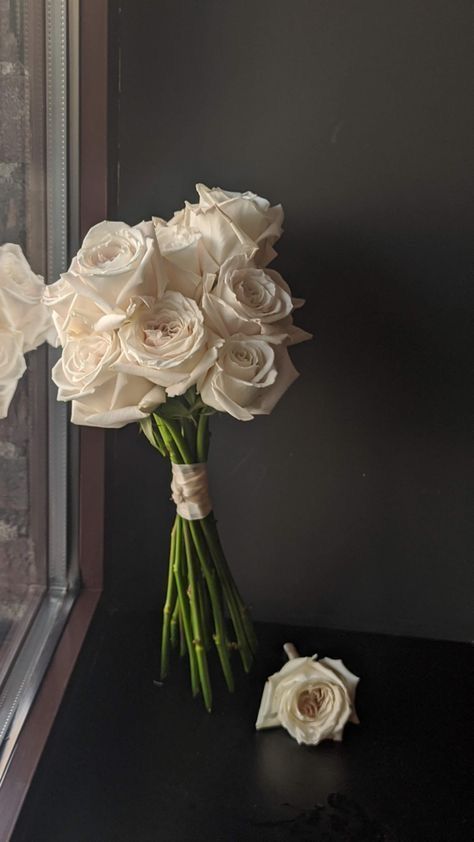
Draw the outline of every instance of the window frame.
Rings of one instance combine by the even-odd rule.
[[[67,424],[67,408],[54,402],[49,431],[50,441],[57,441],[58,447],[50,464],[50,492],[56,504],[49,507],[48,516],[54,574],[50,586],[50,619],[56,624],[40,668],[50,662],[16,740],[14,750],[0,788],[0,842],[6,842],[11,836],[22,805],[101,594],[103,579],[104,463],[104,431],[96,428],[73,428]],[[68,84],[68,124],[59,127],[52,122],[49,132],[68,132],[65,162],[68,184],[73,201],[61,210],[62,218],[58,218],[54,203],[49,206],[49,223],[68,225],[69,249],[74,250],[89,227],[107,216],[108,174],[107,143],[108,64],[108,0],[46,0],[46,8],[51,16],[50,25],[67,27],[49,48],[64,50],[56,59],[67,67],[68,81],[57,76],[46,81],[46,85]],[[67,255],[54,254],[54,243],[47,244],[50,278]],[[66,527],[65,501],[68,496],[70,502],[69,533],[73,533],[75,539],[69,543]],[[67,489],[64,470],[67,454],[69,458],[69,473],[76,478]],[[57,181],[46,186],[51,197],[57,189]],[[66,178],[66,170],[58,169],[55,178]],[[73,576],[65,581],[66,561]],[[37,233],[39,237],[47,235],[41,224]],[[75,587],[80,577],[81,588]]]

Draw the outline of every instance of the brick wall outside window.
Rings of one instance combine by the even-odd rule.
[[[16,595],[21,593],[24,586],[39,583],[40,575],[36,569],[33,541],[30,534],[28,471],[29,410],[28,389],[28,373],[19,384],[7,418],[0,421],[0,624],[8,621],[8,615],[15,612]],[[28,117],[27,78],[22,60],[21,29],[21,4],[12,0],[0,0],[0,243],[13,242],[25,247],[25,165],[28,142]]]

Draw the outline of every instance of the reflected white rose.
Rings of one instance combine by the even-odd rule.
[[[356,723],[359,721],[355,710],[355,695],[359,678],[350,672],[340,660],[324,658],[319,661],[315,658],[297,657],[289,660],[280,671],[269,677],[265,685],[256,725],[257,730],[279,726],[284,727],[299,744],[315,745],[326,739],[341,741],[345,725],[349,721]]]
[[[193,204],[187,202],[185,208],[175,214],[169,225],[178,225],[201,234],[203,246],[214,262],[219,265],[234,254],[246,254],[249,258],[253,257],[259,266],[266,266],[275,256],[273,245],[282,234],[283,211],[281,205],[271,206],[267,200],[249,192],[242,193],[226,191],[219,188],[209,188],[202,184],[197,184],[196,189],[200,198],[199,203]]]
[[[140,375],[165,388],[169,396],[181,395],[204,376],[217,357],[217,350],[214,339],[204,324],[203,314],[195,301],[175,291],[167,291],[159,300],[145,299],[141,300],[132,316],[118,331],[122,352],[114,368],[128,374]]]
[[[94,325],[95,330],[100,331],[116,328],[124,321],[131,298],[139,295],[158,296],[164,291],[165,279],[152,222],[144,222],[132,227],[122,222],[105,221],[90,229],[78,254],[74,257],[67,273],[46,293],[45,300],[57,313],[56,321],[62,334],[68,333],[71,319],[74,325],[73,313],[86,313],[88,318],[97,315]]]
[[[203,402],[216,410],[227,412],[239,420],[251,420],[256,414],[269,414],[285,391],[298,376],[285,346],[271,344],[263,338],[238,334],[229,339],[219,348],[217,360],[204,379],[198,386]]]
[[[55,333],[50,314],[42,301],[43,292],[45,287],[42,277],[32,271],[19,245],[8,243],[0,246],[0,325],[22,332],[23,336],[23,351],[27,352],[36,348],[45,341],[54,342]]]
[[[207,322],[214,332],[221,336],[229,336],[239,333],[251,335],[264,335],[272,342],[287,342],[291,344],[311,338],[311,335],[293,325],[291,314],[295,306],[301,306],[304,302],[292,298],[290,288],[279,273],[268,268],[264,269],[257,267],[254,261],[250,261],[243,255],[237,255],[226,260],[216,277],[208,275],[204,283],[202,305]]]
[[[26,369],[25,359],[23,353],[23,336],[21,332],[8,329],[9,328],[0,328],[0,418],[4,418],[8,415],[8,410],[16,389],[17,383],[24,373]]]

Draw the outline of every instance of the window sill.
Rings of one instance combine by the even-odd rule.
[[[99,590],[83,590],[77,597],[37,696],[18,737],[0,789],[0,842],[7,842],[11,835],[62,699],[65,690],[101,594]]]

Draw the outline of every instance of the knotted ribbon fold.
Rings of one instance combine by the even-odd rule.
[[[172,481],[171,486],[172,498],[176,505],[178,514],[186,520],[198,520],[207,516],[212,509],[208,486],[207,463],[187,464],[178,464],[172,463]]]

